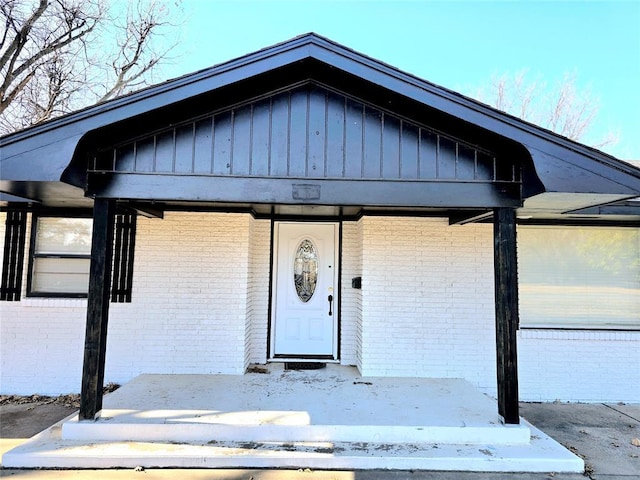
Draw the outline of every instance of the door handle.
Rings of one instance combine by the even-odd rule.
[[[329,309],[328,315],[331,316],[332,316],[332,307],[333,297],[332,295],[328,295]]]

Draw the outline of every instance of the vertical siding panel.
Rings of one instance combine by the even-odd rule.
[[[291,93],[290,114],[289,161],[289,175],[296,177],[304,177],[306,174],[307,153],[308,105],[308,91],[304,90],[299,90]]]
[[[250,147],[251,125],[251,106],[246,106],[235,110],[233,132],[233,158],[232,173],[235,175],[248,175],[250,170]]]
[[[270,151],[271,157],[271,166],[270,175],[278,177],[287,175],[288,148],[289,94],[282,94],[273,98],[271,117],[271,137],[270,135],[271,147]]]
[[[438,177],[444,179],[451,179],[455,178],[456,150],[456,142],[442,136],[440,136],[439,152],[438,157]]]
[[[381,172],[383,178],[396,179],[400,177],[400,141],[401,133],[399,120],[389,115],[384,115],[383,119],[382,158],[382,168]]]
[[[134,145],[130,144],[117,148],[115,151],[115,157],[116,161],[115,170],[121,172],[130,172],[134,171],[135,156]]]
[[[153,172],[154,148],[154,137],[150,137],[137,142],[136,155],[136,172]]]
[[[308,122],[308,153],[307,176],[312,177],[326,177],[325,152],[326,126],[326,103],[324,90],[314,89],[309,92],[308,107],[309,107]]]
[[[482,152],[478,152],[477,157],[477,169],[476,178],[480,180],[493,180],[493,160],[491,156],[486,154]]]
[[[196,122],[194,136],[194,158],[193,167],[194,173],[210,173],[211,171],[212,134],[212,118],[209,118]]]
[[[250,134],[248,146],[249,154],[249,163],[248,174],[250,175],[252,170],[253,154],[253,118],[254,104],[251,104],[250,107]]]
[[[435,179],[437,175],[436,161],[437,157],[437,135],[423,129],[420,129],[420,166],[419,179]]]
[[[344,141],[345,173],[345,177],[350,178],[362,178],[363,172],[364,145],[363,143],[364,125],[363,121],[364,113],[363,105],[343,98],[345,115]]]
[[[419,152],[418,137],[418,128],[405,122],[403,124],[401,143],[401,167],[400,165],[401,178],[410,179],[419,179],[419,171],[418,156]]]
[[[171,172],[175,172],[176,166],[176,129],[174,128],[172,134],[173,132],[172,145],[172,159]]]
[[[157,135],[156,152],[156,166],[155,171],[164,173],[168,172],[172,172],[174,164],[174,130],[161,133]]]
[[[210,157],[210,162],[209,173],[213,173],[214,169],[215,157],[215,142],[216,134],[215,130],[216,124],[216,117],[212,115],[211,122],[211,134]]]
[[[458,160],[456,174],[456,178],[464,180],[473,180],[475,175],[475,150],[464,145],[458,145]]]
[[[255,104],[253,109],[252,126],[252,134],[251,175],[258,175],[265,176],[269,174],[269,134],[270,101],[263,101]]]
[[[193,159],[193,124],[189,124],[176,128],[175,163],[175,172],[182,173],[192,173]]]
[[[335,94],[329,93],[326,100],[326,115],[327,119],[326,128],[326,175],[330,177],[355,176],[359,177],[360,153],[361,145],[358,145],[354,157],[350,160],[357,161],[358,173],[348,172],[348,168],[350,159],[345,155],[345,102],[343,97],[339,97]],[[358,130],[361,130],[360,121]],[[361,137],[361,131],[357,133]]]
[[[224,112],[214,117],[214,129],[215,133],[213,141],[213,173],[219,175],[225,175],[229,173],[231,168],[231,153],[232,145],[231,141],[232,129],[232,116],[231,112]]]
[[[380,111],[372,108],[365,107],[363,142],[364,157],[363,170],[363,178],[379,178],[381,173],[382,123],[382,115]]]

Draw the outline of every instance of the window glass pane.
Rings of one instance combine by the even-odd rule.
[[[57,293],[87,293],[88,289],[90,259],[70,258],[35,258],[34,261],[32,290],[36,292]]]
[[[90,255],[91,246],[92,218],[69,218],[47,217],[39,217],[37,221],[36,252],[40,254],[56,253]]]
[[[631,228],[521,227],[518,232],[519,280],[520,314],[522,326],[543,326],[574,328],[640,328],[640,230]]]

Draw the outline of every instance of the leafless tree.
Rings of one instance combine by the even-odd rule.
[[[579,89],[576,84],[576,75],[572,73],[565,73],[561,80],[550,86],[539,77],[531,80],[527,78],[527,70],[522,70],[513,75],[507,74],[492,77],[490,85],[477,91],[476,98],[494,107],[576,141],[587,141],[598,148],[614,144],[619,140],[617,134],[610,132],[603,138],[593,141],[587,140],[590,129],[597,117],[600,105],[598,100],[588,88]]]
[[[164,59],[175,45],[175,22],[176,12],[180,5],[179,1],[170,4],[162,0],[142,0],[110,4],[102,0],[0,0],[0,20],[3,29],[0,33],[0,135],[30,126],[94,103],[110,99],[146,85],[150,78],[151,71]]]

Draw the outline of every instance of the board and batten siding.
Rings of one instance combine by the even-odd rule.
[[[146,174],[211,175],[215,176],[371,180],[457,180],[467,182],[520,182],[519,173],[514,167],[498,163],[493,153],[422,125],[417,124],[372,106],[317,85],[306,84],[268,97],[210,114],[206,116],[106,150],[96,156],[89,166],[90,171]]]

